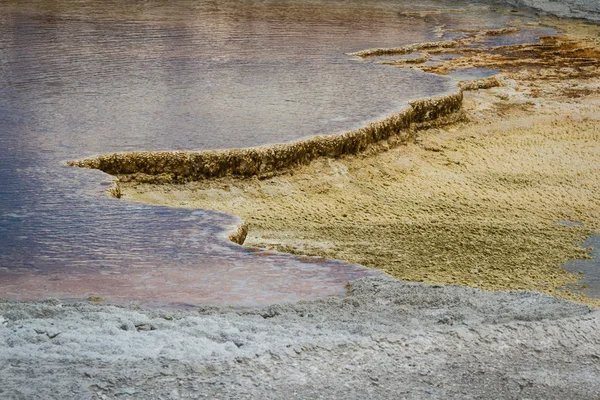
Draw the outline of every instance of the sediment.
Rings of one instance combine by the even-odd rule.
[[[367,149],[370,145],[393,137],[396,141],[405,142],[412,138],[412,132],[409,128],[413,124],[425,123],[456,112],[462,107],[462,91],[458,89],[455,93],[410,102],[409,107],[396,114],[362,128],[340,134],[313,137],[291,143],[270,145],[251,148],[189,152],[179,151],[159,151],[122,153],[103,155],[96,158],[67,162],[72,166],[98,169],[124,180],[134,180],[140,182],[163,183],[180,183],[227,176],[249,177],[254,176],[270,176],[281,173],[295,166],[307,164],[320,157],[334,158],[350,154],[357,154]]]
[[[479,398],[600,399],[600,314],[595,308],[524,290],[492,292],[452,285],[431,285],[370,277],[350,283],[347,296],[250,310],[211,308],[189,311],[166,311],[53,301],[34,303],[0,301],[0,398],[87,398],[91,399],[206,398],[473,399]],[[429,281],[478,285],[508,288],[513,284],[549,290],[564,279],[557,262],[585,250],[577,247],[577,240],[599,226],[598,169],[598,109],[600,89],[596,75],[581,71],[544,69],[498,75],[500,86],[466,92],[463,106],[470,121],[420,132],[414,143],[387,151],[342,157],[337,160],[321,158],[290,173],[263,180],[231,178],[202,179],[185,185],[146,185],[133,182],[122,185],[123,196],[155,203],[222,209],[254,218],[249,243],[341,257],[361,256],[395,263],[398,273]],[[556,218],[584,222],[574,226],[552,225]],[[246,232],[241,225],[236,241]]]
[[[450,124],[411,129],[412,139],[402,146],[392,146],[386,141],[371,144],[361,154],[318,158],[311,163],[266,179],[242,179],[232,176],[190,182],[184,185],[152,185],[134,181],[124,184],[126,197],[139,201],[174,206],[214,209],[238,215],[251,225],[245,244],[285,252],[334,258],[380,269],[399,279],[437,284],[459,284],[491,290],[532,290],[598,305],[598,301],[566,289],[566,285],[577,286],[580,277],[561,268],[570,259],[585,258],[589,252],[579,244],[591,233],[598,232],[600,159],[598,125],[600,62],[579,64],[581,49],[586,49],[586,57],[598,60],[596,26],[560,24],[568,31],[563,37],[552,39],[548,46],[519,45],[515,47],[532,51],[528,62],[515,69],[515,63],[495,63],[495,58],[473,58],[473,63],[502,70],[496,77],[464,83],[462,119]],[[424,102],[422,108],[412,106],[413,113],[433,118]],[[545,62],[536,68],[534,61],[538,52]],[[579,222],[570,226],[561,225],[560,221]],[[473,65],[463,60],[461,66]]]
[[[498,80],[495,76],[491,76],[493,77],[484,78],[468,81],[463,81],[459,83],[459,87],[464,91],[478,90],[483,89],[488,89],[501,86],[500,82]]]
[[[230,241],[240,245],[243,245],[247,236],[249,227],[247,223],[243,221],[236,226],[228,236],[228,238]]]

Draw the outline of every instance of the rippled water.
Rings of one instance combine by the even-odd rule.
[[[362,49],[437,40],[436,26],[498,28],[510,18],[481,7],[440,1],[191,1],[123,1],[117,0],[3,1],[0,15],[0,297],[13,299],[105,297],[113,301],[136,301],[146,304],[217,304],[253,305],[343,293],[343,285],[350,279],[377,272],[339,262],[301,258],[265,252],[251,252],[224,239],[223,230],[237,219],[217,212],[166,208],[126,203],[108,198],[104,193],[111,178],[99,172],[64,167],[64,161],[108,152],[159,149],[199,149],[241,147],[294,140],[302,137],[350,129],[400,109],[410,100],[444,92],[455,86],[451,79],[359,61],[344,54]],[[406,11],[451,9],[443,15],[411,16]]]

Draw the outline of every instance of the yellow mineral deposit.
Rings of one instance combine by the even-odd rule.
[[[249,224],[231,236],[239,244],[247,234],[245,244],[299,254],[340,259],[378,268],[399,279],[432,283],[465,285],[490,290],[528,289],[599,305],[599,301],[564,290],[565,285],[577,283],[578,277],[560,268],[567,260],[586,257],[587,251],[579,245],[590,233],[600,231],[600,82],[600,56],[597,26],[553,21],[564,33],[534,44],[470,52],[460,43],[448,42],[408,46],[410,51],[458,51],[462,57],[426,67],[437,74],[468,66],[496,68],[502,72],[492,78],[463,84],[463,92],[412,104],[410,108],[382,122],[342,135],[309,139],[295,143],[248,149],[201,152],[159,152],[110,155],[71,163],[78,166],[98,168],[120,177],[124,198],[151,203],[220,210],[241,216]],[[556,221],[575,221],[582,224],[562,225]],[[492,32],[474,33],[470,41]],[[391,54],[377,48],[376,54]]]

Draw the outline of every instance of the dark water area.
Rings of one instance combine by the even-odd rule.
[[[404,108],[408,101],[454,90],[455,80],[358,61],[344,54],[363,49],[439,40],[436,27],[496,28],[505,26],[510,17],[481,6],[447,1],[409,2],[384,1],[152,1],[138,2],[77,0],[57,1],[5,1],[0,1],[0,298],[19,299],[107,297],[110,301],[149,304],[230,304],[248,306],[342,294],[347,280],[380,272],[339,262],[294,257],[283,254],[250,251],[226,241],[224,232],[238,220],[222,213],[134,204],[109,198],[105,193],[112,178],[99,172],[65,167],[65,161],[104,153],[140,150],[181,149],[191,150],[255,146],[352,129]],[[405,11],[446,10],[450,12],[416,18]]]

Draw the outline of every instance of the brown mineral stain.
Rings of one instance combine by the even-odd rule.
[[[189,152],[183,151],[157,151],[120,153],[105,155],[90,159],[68,161],[68,165],[86,168],[94,168],[119,177],[121,181],[131,181],[151,183],[182,183],[204,179],[231,176],[247,177],[256,176],[264,178],[279,174],[291,168],[307,164],[320,157],[335,157],[363,152],[369,145],[385,140],[390,140],[403,143],[411,139],[410,125],[427,123],[454,113],[459,110],[462,104],[462,91],[458,89],[453,93],[410,102],[409,107],[396,114],[376,123],[372,123],[360,129],[339,134],[313,137],[290,143],[262,146],[251,148]],[[118,181],[111,190],[111,195],[121,198],[122,190]]]
[[[565,31],[565,35],[541,37],[537,43],[517,44],[497,46],[483,41],[488,37],[509,34],[518,32],[518,27],[472,33],[463,39],[417,44],[396,48],[367,50],[353,54],[363,58],[383,56],[418,54],[417,58],[409,59],[385,60],[380,63],[406,68],[417,68],[424,71],[439,74],[447,74],[451,71],[467,68],[492,68],[506,71],[527,68],[577,69],[576,76],[581,77],[585,75],[585,71],[581,70],[589,67],[593,72],[600,58],[599,37],[600,31],[598,27],[552,20],[545,23]],[[452,55],[453,58],[430,62],[431,56]]]

